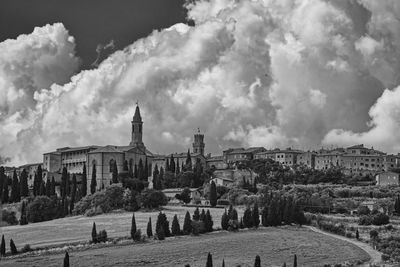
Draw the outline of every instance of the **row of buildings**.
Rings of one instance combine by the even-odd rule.
[[[223,151],[222,155],[214,156],[205,153],[204,135],[199,130],[194,136],[191,155],[192,166],[199,162],[206,168],[215,168],[214,179],[218,179],[219,184],[228,185],[232,184],[240,178],[244,177],[251,181],[255,175],[252,171],[244,173],[236,168],[239,163],[255,159],[271,159],[285,166],[290,167],[297,165],[301,165],[311,168],[321,170],[332,168],[339,168],[347,174],[358,174],[362,175],[369,174],[375,175],[377,173],[398,168],[400,163],[398,155],[389,155],[380,151],[360,145],[329,150],[322,149],[318,151],[303,151],[290,148],[268,150],[264,147],[232,148]],[[131,139],[129,145],[124,146],[116,145],[110,145],[102,146],[92,145],[80,147],[64,147],[43,154],[43,163],[30,164],[18,167],[17,172],[27,169],[29,176],[28,183],[32,185],[35,172],[38,165],[42,166],[44,175],[43,179],[54,177],[59,180],[64,167],[72,174],[77,174],[78,180],[83,171],[83,166],[86,166],[89,189],[93,172],[96,172],[97,188],[102,188],[111,184],[113,167],[116,164],[119,171],[123,169],[123,165],[126,161],[131,169],[140,164],[148,163],[148,169],[152,170],[156,165],[165,169],[168,159],[172,156],[177,164],[186,163],[187,152],[160,155],[154,154],[147,149],[143,142],[143,122],[138,104],[131,122]],[[152,173],[150,170],[148,180],[152,187]],[[8,168],[7,171],[10,176],[13,168]]]

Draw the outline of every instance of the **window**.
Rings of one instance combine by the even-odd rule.
[[[135,128],[133,124],[132,127],[132,132],[135,132]]]
[[[139,125],[139,133],[143,132],[142,131],[142,125]]]

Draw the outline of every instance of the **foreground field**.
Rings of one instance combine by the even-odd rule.
[[[325,264],[331,264],[348,261],[354,262],[358,260],[365,261],[369,260],[369,256],[361,249],[345,241],[313,232],[305,228],[291,227],[269,227],[256,230],[245,230],[235,233],[222,231],[194,237],[188,236],[168,239],[164,241],[153,241],[142,244],[119,246],[71,252],[70,257],[70,266],[184,266],[187,262],[192,266],[205,266],[208,251],[212,253],[215,267],[220,265],[224,257],[227,266],[235,266],[239,264],[243,266],[252,266],[256,255],[260,255],[263,266],[282,266],[283,262],[292,263],[292,257],[295,252],[298,256],[299,266],[321,266]],[[38,256],[2,261],[1,266],[60,266],[63,260],[64,254],[54,254],[56,255]]]
[[[38,247],[49,246],[80,241],[89,241],[91,237],[92,224],[96,221],[97,231],[105,229],[110,237],[118,237],[129,236],[132,216],[132,212],[117,213],[105,214],[92,217],[80,216],[74,216],[45,222],[29,224],[22,226],[9,226],[0,228],[0,233],[5,235],[6,240],[12,238],[15,242],[18,248],[22,248],[25,244],[29,244],[33,248]],[[155,225],[157,218],[158,212],[147,212],[137,211],[135,215],[137,227],[145,234],[148,220],[151,216],[154,231]],[[182,227],[186,211],[188,210],[192,215],[195,209],[193,208],[173,206],[167,206],[163,211],[167,216],[171,226],[173,215],[177,214],[180,223]],[[224,210],[211,207],[210,212],[214,221],[214,228],[220,227],[220,220]],[[241,210],[238,214],[241,215]]]

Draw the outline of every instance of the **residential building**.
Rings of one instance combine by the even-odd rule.
[[[376,177],[376,185],[381,186],[387,186],[394,185],[398,186],[399,184],[399,174],[394,172],[388,171],[384,172],[383,172],[376,174],[375,179]]]

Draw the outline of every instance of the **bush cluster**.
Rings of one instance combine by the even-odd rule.
[[[364,215],[359,218],[359,220],[358,224],[361,225],[377,225],[377,226],[389,224],[389,216],[385,214],[379,212],[374,214],[368,215]]]

